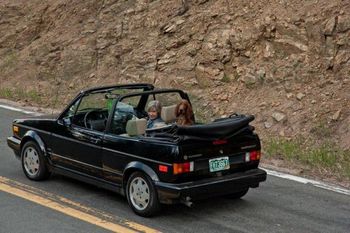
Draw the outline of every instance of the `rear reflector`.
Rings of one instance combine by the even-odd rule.
[[[192,172],[194,169],[194,163],[192,162],[188,162],[184,163],[174,163],[173,166],[173,171],[174,175],[177,174]]]
[[[247,162],[251,161],[255,161],[260,160],[261,156],[261,151],[252,151],[250,152],[246,152],[245,157],[245,161]]]
[[[213,143],[213,145],[220,145],[228,143],[227,142],[227,140],[214,140]]]
[[[164,173],[168,172],[168,166],[163,165],[159,165],[159,170],[160,172],[164,172]]]

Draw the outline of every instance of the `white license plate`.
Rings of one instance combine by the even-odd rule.
[[[209,162],[209,168],[210,172],[214,172],[224,170],[226,170],[230,168],[229,157],[219,157],[221,158],[210,159]]]

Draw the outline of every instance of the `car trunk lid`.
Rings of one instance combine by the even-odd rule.
[[[221,176],[227,174],[231,174],[236,172],[248,170],[257,167],[260,159],[260,141],[258,137],[254,132],[254,128],[248,124],[253,119],[249,119],[240,119],[236,125],[231,122],[224,122],[218,128],[221,132],[215,131],[215,127],[209,127],[212,133],[208,132],[209,137],[198,137],[201,135],[205,135],[203,128],[201,134],[197,132],[184,135],[183,139],[179,144],[180,151],[178,159],[178,163],[191,163],[192,171],[181,174],[178,174],[177,179],[180,182],[190,181],[210,177]],[[229,129],[224,127],[232,127]]]

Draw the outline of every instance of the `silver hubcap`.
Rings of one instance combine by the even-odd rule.
[[[31,176],[35,176],[39,171],[39,157],[38,153],[35,148],[31,147],[27,147],[24,152],[23,156],[24,156],[23,160],[24,164],[24,167],[27,173]]]
[[[148,206],[150,199],[150,194],[148,185],[144,179],[140,177],[136,177],[131,181],[129,189],[129,196],[132,203],[134,207],[138,210],[144,210]]]

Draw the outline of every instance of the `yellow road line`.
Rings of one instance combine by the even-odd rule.
[[[105,220],[107,219],[112,220],[114,216],[93,209],[67,199],[27,185],[14,181],[8,179],[0,176],[0,191],[6,192],[11,194],[57,211],[70,216],[95,225],[114,232],[121,232],[123,233],[136,232],[155,233],[159,231],[137,223],[131,221],[125,220],[119,220],[124,226]],[[92,214],[94,214],[102,216],[98,217]],[[71,206],[78,208],[76,209],[69,206]]]

